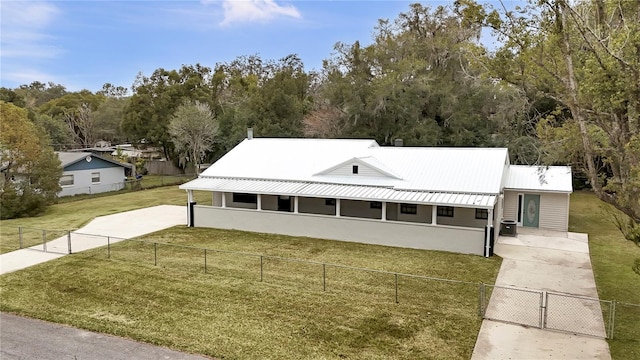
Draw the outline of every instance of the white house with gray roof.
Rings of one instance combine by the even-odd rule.
[[[63,174],[60,180],[60,184],[62,189],[58,195],[59,197],[81,194],[93,194],[97,193],[121,190],[124,186],[125,182],[125,169],[130,169],[132,165],[122,163],[87,152],[56,152],[63,166]]]
[[[489,256],[502,219],[515,220],[522,226],[532,226],[567,231],[569,195],[571,191],[571,175],[569,167],[526,167],[510,165],[507,148],[493,148],[381,147],[373,140],[250,138],[239,144],[206,170],[196,179],[179,187],[188,191],[188,226],[233,229],[423,249],[439,250]],[[211,203],[195,204],[192,191],[211,192]]]

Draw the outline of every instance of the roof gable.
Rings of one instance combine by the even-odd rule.
[[[355,157],[340,163],[318,173],[314,174],[314,176],[341,176],[378,177],[400,179],[397,175],[394,174],[375,158],[371,156],[367,156],[365,157]]]
[[[114,160],[107,159],[88,152],[56,152],[61,162],[62,166],[65,171],[97,169],[115,167],[131,168],[131,165],[118,162]]]

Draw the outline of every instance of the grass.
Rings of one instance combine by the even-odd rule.
[[[489,283],[494,282],[501,259],[314,239],[210,229],[177,227],[146,236],[145,239],[173,244],[156,246],[158,266],[154,266],[153,245],[132,240],[111,246],[111,259],[106,259],[106,249],[102,248],[63,258],[0,277],[0,310],[135,339],[184,351],[227,359],[344,359],[469,359],[482,320],[477,315],[477,284],[456,284],[399,277],[398,303],[395,302],[395,279],[392,275],[327,266],[325,292],[322,285],[323,274],[321,265],[285,261],[280,259],[264,258],[264,281],[260,282],[260,257],[214,252],[208,252],[207,274],[204,273],[204,255],[202,251],[173,245],[188,245],[285,257],[390,271]]]
[[[585,232],[589,234],[590,255],[599,296],[602,300],[614,300],[627,303],[640,304],[640,276],[632,271],[633,260],[640,257],[640,247],[625,239],[603,211],[601,206],[608,206],[599,201],[591,192],[575,192],[571,198],[570,231]],[[618,304],[616,310],[614,339],[608,341],[613,359],[640,359],[640,307]]]
[[[25,240],[23,245],[28,246],[35,245],[42,241],[42,229],[57,230],[61,231],[49,232],[46,236],[50,239],[60,236],[68,230],[73,230],[81,227],[96,217],[152,206],[165,204],[174,205],[186,205],[187,198],[185,190],[179,190],[177,186],[168,186],[107,196],[94,195],[88,198],[62,202],[48,207],[45,213],[40,216],[7,220],[0,221],[0,254],[19,249],[18,232],[18,225],[29,229],[24,230]],[[210,201],[210,194],[194,192],[197,201]]]

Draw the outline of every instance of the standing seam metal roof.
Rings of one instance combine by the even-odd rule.
[[[451,206],[481,208],[492,208],[496,201],[496,195],[490,194],[449,193],[398,189],[387,187],[305,182],[229,178],[201,177],[179,186],[181,189],[192,190],[249,193],[275,195],[300,196],[322,198],[336,198],[367,201],[387,201],[391,200],[403,203],[408,203]]]

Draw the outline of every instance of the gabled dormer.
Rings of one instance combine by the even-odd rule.
[[[356,157],[345,161],[320,172],[313,175],[316,176],[334,176],[373,177],[384,178],[401,179],[401,178],[389,170],[382,163],[372,156],[365,157]]]

